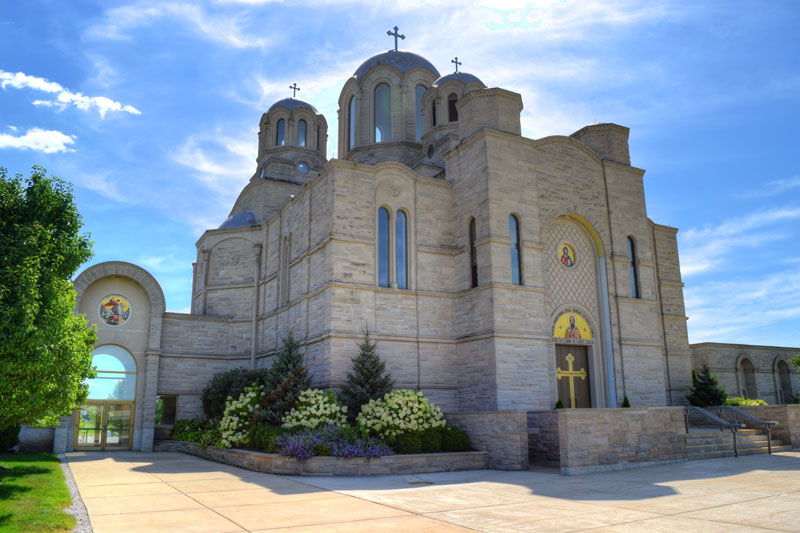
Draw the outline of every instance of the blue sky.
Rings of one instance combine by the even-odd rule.
[[[254,170],[259,116],[276,100],[291,95],[288,86],[295,82],[302,88],[298,96],[313,103],[329,120],[329,157],[336,156],[337,102],[342,85],[364,59],[393,45],[386,31],[396,24],[407,38],[400,46],[429,58],[443,74],[451,71],[453,56],[488,85],[518,91],[524,100],[523,133],[532,138],[571,133],[594,122],[612,122],[631,127],[631,164],[644,169],[648,214],[655,222],[678,227],[690,340],[800,346],[800,145],[795,126],[800,120],[800,3],[793,0],[763,2],[581,1],[499,2],[305,1],[216,0],[198,3],[51,1],[2,2],[0,15],[0,164],[12,174],[27,174],[34,163],[75,184],[76,199],[95,244],[94,262],[125,259],[149,269],[163,285],[169,310],[188,310],[196,240],[204,229],[218,227]]]

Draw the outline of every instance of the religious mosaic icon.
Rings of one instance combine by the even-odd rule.
[[[592,340],[592,332],[587,322],[580,314],[573,312],[566,312],[559,317],[555,324],[553,335],[556,338],[573,339]]]
[[[120,326],[124,324],[129,320],[131,313],[131,307],[129,303],[124,297],[117,295],[110,295],[103,299],[99,305],[99,315],[101,320],[110,326]]]
[[[565,267],[570,268],[574,266],[576,261],[576,257],[574,249],[572,246],[564,242],[559,244],[558,251],[559,260],[561,264]]]

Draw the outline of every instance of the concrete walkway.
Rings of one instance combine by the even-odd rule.
[[[69,464],[87,508],[95,532],[115,532],[354,531],[648,531],[800,531],[800,452],[698,461],[576,477],[561,477],[556,469],[536,468],[526,472],[477,471],[418,475],[345,478],[321,477],[287,477],[257,473],[177,453],[94,452],[66,454]]]

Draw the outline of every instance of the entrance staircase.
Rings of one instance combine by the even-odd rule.
[[[791,450],[791,445],[772,438],[772,429],[777,422],[761,420],[735,407],[729,406],[703,408],[686,406],[685,411],[687,458],[691,460],[747,455],[762,454]]]
[[[710,428],[694,428],[686,435],[687,451],[687,459],[692,460],[729,457],[735,456],[734,446],[731,432],[716,430]],[[737,429],[737,446],[739,455],[769,454],[769,447],[768,436],[757,429]],[[772,439],[771,444],[772,453],[792,450],[791,446],[779,440]]]

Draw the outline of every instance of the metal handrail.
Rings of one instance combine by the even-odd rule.
[[[722,410],[726,409],[748,420],[753,423],[766,427],[768,439],[768,454],[771,454],[771,428],[779,423],[775,421],[768,421],[762,420],[753,415],[742,410],[734,406],[714,406],[720,419],[722,416]]]
[[[737,430],[744,426],[739,422],[731,423],[701,407],[693,406],[684,406],[684,419],[687,436],[689,433],[689,413],[694,412],[707,418],[720,425],[720,430],[729,429],[732,434],[735,457],[739,458],[738,455]]]

